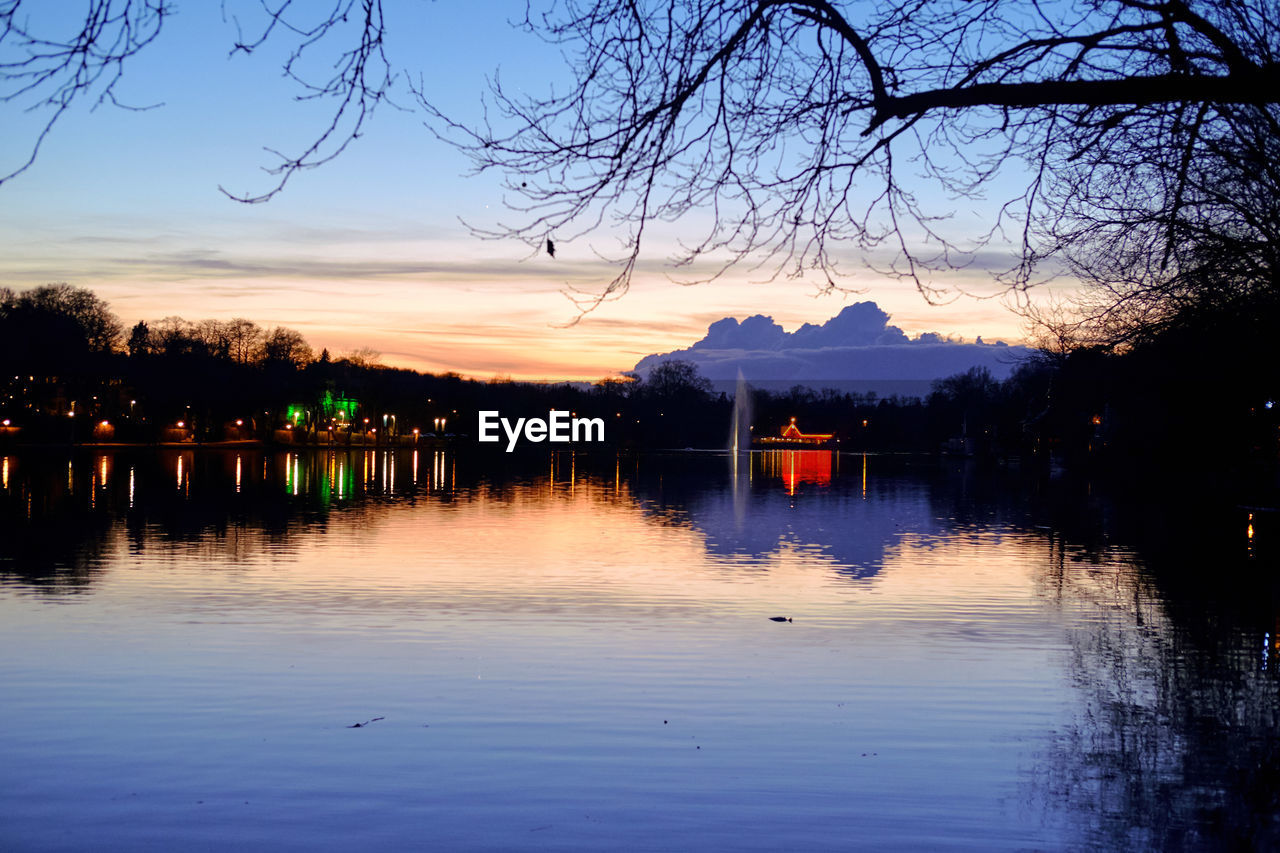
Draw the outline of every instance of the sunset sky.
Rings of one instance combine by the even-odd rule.
[[[227,58],[236,32],[213,4],[182,4],[154,43],[130,65],[119,94],[131,104],[164,104],[144,113],[82,104],[58,123],[32,169],[0,188],[0,285],[21,289],[60,280],[97,291],[127,324],[176,314],[187,319],[246,317],[264,326],[288,325],[337,355],[361,346],[376,349],[387,364],[480,377],[594,379],[629,369],[644,355],[688,346],[721,317],[768,313],[786,328],[825,321],[853,300],[875,300],[908,335],[927,331],[1015,342],[1023,337],[1022,322],[997,299],[961,298],[943,306],[929,306],[912,286],[854,267],[847,284],[859,293],[820,295],[815,282],[759,282],[763,274],[745,270],[708,285],[686,286],[672,281],[665,266],[676,238],[697,232],[696,222],[673,225],[651,242],[629,293],[580,319],[564,288],[603,286],[617,271],[596,255],[616,253],[616,237],[606,233],[561,243],[555,259],[514,242],[479,240],[459,220],[485,226],[505,220],[499,175],[467,176],[468,161],[429,134],[419,114],[381,107],[364,136],[335,162],[295,177],[283,194],[266,204],[250,206],[230,201],[217,188],[259,193],[272,185],[259,168],[272,163],[264,145],[294,153],[328,121],[314,106],[292,102],[294,91],[281,76],[284,42],[249,57]],[[496,9],[443,0],[432,4],[387,4],[391,62],[421,72],[424,84],[444,109],[465,119],[476,118],[485,75],[500,67],[504,82],[541,91],[561,73],[557,54],[501,21]],[[37,125],[7,104],[0,146],[0,173],[22,162]],[[937,277],[934,283],[992,296],[999,292],[980,268]],[[984,232],[990,212],[956,205],[956,223]],[[83,7],[71,2],[54,4],[70,22]],[[251,25],[253,3],[227,3]],[[519,15],[525,4],[500,4]]]

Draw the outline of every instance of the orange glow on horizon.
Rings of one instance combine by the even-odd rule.
[[[336,282],[325,279],[210,274],[217,287],[209,288],[209,278],[193,278],[179,270],[102,276],[91,261],[75,281],[106,299],[125,325],[177,315],[191,321],[245,316],[264,327],[280,325],[299,330],[316,352],[327,348],[335,359],[363,347],[373,347],[384,365],[440,374],[451,372],[484,382],[498,376],[520,381],[595,381],[629,372],[644,355],[682,350],[702,338],[710,324],[726,317],[743,318],[757,313],[771,316],[787,330],[831,319],[845,306],[845,300],[833,294],[815,305],[813,291],[803,285],[762,290],[743,277],[692,287],[670,284],[664,276],[638,277],[623,300],[602,304],[581,318],[562,295],[564,279],[529,279],[518,255],[510,258],[512,281],[501,286],[447,278]],[[926,332],[1020,343],[1022,319],[994,302],[957,302],[941,312],[924,304],[915,290],[868,275],[860,286],[910,337]],[[617,271],[607,266],[578,283],[585,287],[610,280]],[[65,258],[49,258],[49,280],[68,275]],[[353,313],[348,298],[354,287],[371,294]],[[368,249],[373,267],[383,246]],[[275,259],[283,265],[298,259]]]

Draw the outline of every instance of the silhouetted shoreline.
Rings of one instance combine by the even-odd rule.
[[[514,420],[563,412],[604,423],[603,446],[621,449],[728,448],[736,395],[716,391],[692,362],[665,360],[644,377],[630,374],[588,383],[544,384],[497,379],[487,382],[383,366],[368,349],[333,358],[325,349],[317,356],[300,334],[285,328],[264,329],[247,320],[137,323],[128,334],[103,302],[87,290],[57,285],[5,296],[0,325],[0,446],[360,448],[475,445],[478,412],[491,410]],[[1121,351],[1085,347],[1028,358],[1002,381],[981,367],[934,382],[927,397],[882,397],[799,382],[784,391],[742,387],[749,400],[751,445],[781,434],[794,421],[800,434],[828,436],[831,448],[846,452],[922,452],[1025,465],[1111,471],[1183,488],[1191,471],[1199,488],[1223,494],[1228,501],[1268,506],[1280,504],[1280,395],[1269,365],[1277,364],[1266,305],[1246,317],[1199,319]],[[500,443],[479,450],[502,452]]]

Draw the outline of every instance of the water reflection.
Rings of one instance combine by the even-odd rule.
[[[623,505],[660,525],[697,532],[708,555],[728,563],[764,567],[790,551],[823,559],[835,572],[849,579],[872,579],[904,541],[916,549],[963,531],[1025,531],[1038,538],[1067,515],[1041,483],[1004,472],[978,471],[971,465],[816,450],[780,450],[730,455],[587,455],[564,452],[538,458],[503,459],[501,466],[445,450],[415,451],[264,452],[176,450],[4,457],[0,508],[11,546],[43,528],[61,529],[60,546],[43,558],[40,548],[9,553],[0,545],[0,571],[21,573],[34,562],[44,571],[94,559],[111,538],[96,531],[126,536],[139,549],[152,539],[189,540],[236,525],[266,528],[282,542],[312,527],[323,528],[330,513],[355,510],[376,514],[404,502],[506,502],[522,500],[526,492],[582,498],[589,505]],[[1076,520],[1081,536],[1108,536],[1102,519]],[[1247,555],[1256,555],[1253,512],[1246,519]],[[1091,503],[1087,484],[1070,512]],[[60,466],[66,479],[52,475]]]
[[[883,565],[886,552],[898,544],[905,535],[931,536],[943,529],[937,518],[950,512],[934,507],[928,482],[901,478],[892,461],[882,459],[886,476],[876,481],[875,497],[868,501],[866,469],[859,480],[839,476],[840,456],[829,450],[755,452],[748,461],[735,461],[732,489],[707,488],[706,472],[687,465],[664,467],[657,476],[641,476],[635,487],[645,511],[662,523],[686,525],[702,533],[708,553],[728,561],[765,566],[787,551],[799,550],[826,558],[834,570],[849,578],[864,579],[874,576]],[[855,466],[867,466],[867,457],[857,456]]]
[[[45,589],[81,589],[109,550],[125,547],[134,552],[186,542],[233,558],[253,550],[246,542],[264,534],[272,543],[270,554],[281,554],[310,531],[325,529],[332,514],[357,511],[373,519],[403,502],[519,502],[534,494],[628,508],[660,526],[684,528],[697,534],[708,556],[732,565],[766,568],[792,553],[822,561],[842,577],[867,580],[882,570],[886,555],[909,537],[918,545],[964,524],[973,504],[966,475],[933,471],[928,477],[903,476],[903,463],[884,458],[841,457],[830,451],[773,451],[730,456],[727,484],[723,456],[591,456],[555,452],[539,460],[530,457],[498,470],[445,450],[262,453],[242,451],[163,450],[136,452],[34,455],[4,458],[3,515],[7,544],[0,546],[0,577],[38,578]],[[1021,505],[990,489],[981,510],[986,525],[1014,523]],[[226,531],[238,530],[235,548],[226,544]]]
[[[1183,513],[1156,519],[1146,517],[1138,528],[1121,531],[1127,546],[1068,524],[1068,536],[1056,538],[1053,559],[1041,575],[1044,594],[1068,614],[1066,668],[1079,698],[1070,720],[1052,733],[1033,771],[1032,795],[1046,809],[1067,813],[1071,829],[1085,845],[1110,849],[1194,850],[1278,849],[1280,842],[1280,686],[1274,663],[1280,596],[1272,560],[1260,565],[1251,546],[1242,552],[1228,533],[1236,518],[1206,519],[1183,508]]]
[[[822,450],[769,450],[755,454],[758,460],[758,466],[766,477],[781,479],[788,495],[794,496],[800,485],[830,486],[833,476],[838,475],[840,455],[834,451]]]
[[[412,640],[387,677],[399,683],[407,670],[432,681],[456,659],[479,660],[468,684],[502,665],[536,667],[555,649],[546,679],[560,690],[581,667],[583,703],[616,693],[637,702],[670,685],[714,685],[703,699],[723,731],[750,730],[759,738],[707,785],[783,773],[792,792],[821,777],[829,822],[860,808],[857,830],[869,846],[883,846],[940,790],[951,800],[935,808],[919,839],[969,839],[967,846],[1135,849],[1263,849],[1280,845],[1280,611],[1269,515],[1244,510],[1212,515],[1187,505],[1175,514],[1148,495],[1110,496],[1087,482],[1052,481],[958,463],[813,451],[662,456],[554,454],[503,459],[500,467],[442,450],[283,453],[183,451],[9,455],[0,460],[0,598],[81,603],[98,591],[141,588],[182,625],[245,621],[279,637],[310,630],[309,640],[386,651],[387,635]],[[983,812],[982,828],[966,836],[970,786],[1017,808]],[[811,764],[779,752],[761,769],[748,757],[790,737]],[[861,764],[864,742],[895,756],[873,772]],[[757,632],[779,613],[798,616],[786,634]],[[610,731],[598,745],[605,755],[638,736]],[[983,763],[1014,753],[1017,772],[1003,774]],[[756,686],[775,667],[773,691]],[[510,640],[493,659],[494,637]],[[234,576],[252,595],[217,576]],[[478,706],[458,704],[459,719]]]

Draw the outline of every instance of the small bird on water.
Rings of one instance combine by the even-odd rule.
[[[771,621],[780,622],[793,622],[793,619],[789,617],[776,616],[774,617],[769,617]]]

